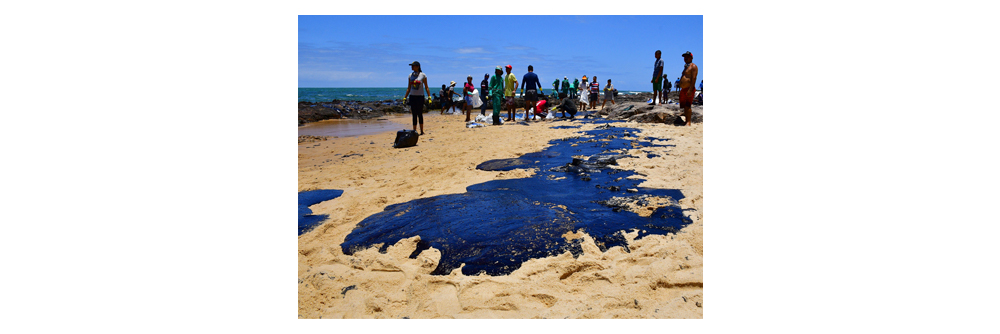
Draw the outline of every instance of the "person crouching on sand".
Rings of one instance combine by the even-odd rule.
[[[407,90],[404,96],[405,102],[410,105],[413,121],[413,130],[416,131],[418,122],[420,126],[420,134],[424,135],[424,123],[423,118],[424,96],[430,96],[426,75],[423,73],[419,62],[415,61],[410,64],[412,72],[408,79]]]

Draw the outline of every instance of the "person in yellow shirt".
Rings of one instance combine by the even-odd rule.
[[[516,107],[515,102],[514,95],[516,90],[518,86],[517,79],[515,75],[511,73],[513,67],[509,64],[505,66],[506,71],[504,87],[504,95],[506,99],[506,105],[508,112],[508,117],[505,121],[509,122],[514,120],[514,116]]]

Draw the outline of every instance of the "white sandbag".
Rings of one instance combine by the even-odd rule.
[[[473,108],[479,108],[481,107],[483,103],[481,99],[478,95],[478,89],[476,89],[471,92],[471,99],[473,103],[472,104]]]

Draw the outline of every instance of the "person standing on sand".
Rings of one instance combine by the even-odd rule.
[[[520,91],[521,96],[525,103],[525,120],[529,120],[529,115],[533,121],[535,118],[535,113],[530,111],[535,108],[539,96],[542,91],[542,87],[537,76],[533,71],[533,65],[528,65],[528,72],[522,77],[522,81]]]
[[[677,81],[676,79],[674,85],[675,91],[679,91],[680,89],[680,77],[678,77]]]
[[[488,81],[489,79],[489,75],[485,73],[484,78],[481,82],[480,92],[480,97],[482,101],[481,110],[481,115],[485,116],[485,111],[487,107],[487,103],[489,95],[489,85]]]
[[[443,84],[438,94],[439,102],[441,113],[443,115],[448,103],[449,100],[450,102],[450,98],[447,99],[445,98],[447,90],[447,86]]]
[[[571,94],[569,92],[570,88],[570,84],[567,77],[565,76],[564,75],[564,80],[562,81],[561,88],[561,93],[558,98],[562,99],[567,97]]]
[[[697,65],[693,63],[693,56],[689,51],[682,54],[685,62],[685,68],[680,79],[679,87],[681,87],[679,100],[680,102],[680,107],[685,111],[686,126],[690,126],[692,121],[692,115],[691,106],[694,99],[695,90],[694,83],[697,79],[698,71]]]
[[[497,66],[495,70],[495,75],[490,80],[489,87],[490,85],[490,97],[492,101],[493,111],[493,125],[501,125],[500,120],[500,116],[501,104],[503,99],[504,89],[504,85],[501,67]]]
[[[596,109],[596,103],[599,98],[599,94],[600,90],[599,83],[596,76],[593,76],[592,81],[590,85],[589,91],[590,95],[589,99],[590,101],[590,109]]]
[[[441,114],[443,115],[446,109],[450,109],[455,107],[456,103],[452,99],[453,96],[461,96],[453,90],[456,85],[455,81],[451,81],[449,85],[446,88],[443,84],[443,92],[441,96],[442,100],[442,107]]]
[[[614,97],[614,92],[615,90],[612,84],[612,80],[608,78],[608,82],[604,90],[605,94],[604,100],[603,100],[601,109],[603,110],[605,105],[609,100],[611,101],[614,106],[615,102]]]
[[[506,105],[508,112],[508,119],[505,121],[513,121],[515,115],[516,109],[515,100],[514,96],[517,89],[517,83],[516,76],[511,73],[512,69],[512,66],[508,64],[505,68],[507,73],[505,77],[504,88],[504,95],[506,99]]]
[[[416,131],[419,120],[420,128],[420,135],[424,135],[424,123],[423,118],[424,96],[430,96],[426,75],[423,73],[419,62],[415,61],[410,64],[412,72],[408,79],[407,90],[404,96],[408,105],[410,104],[413,121],[413,130]]]
[[[578,78],[574,78],[574,80],[571,85],[570,88],[569,95],[570,93],[570,98],[575,99],[577,98],[577,92],[579,84],[579,80]]]
[[[662,86],[661,77],[663,73],[664,62],[661,58],[661,51],[657,50],[654,54],[655,58],[653,76],[651,82],[653,86],[653,96],[652,101],[649,105],[657,105],[657,98],[660,97],[660,105],[665,101],[660,96],[662,92],[661,89]]]
[[[661,103],[665,103],[668,99],[668,96],[672,86],[671,83],[668,78],[667,74],[663,74],[663,88],[662,92]]]
[[[553,99],[558,99],[560,81],[557,78],[553,83]]]
[[[466,118],[465,122],[469,122],[471,119],[471,113],[473,102],[472,98],[479,98],[472,95],[472,92],[476,89],[472,83],[473,78],[471,74],[467,76],[467,81],[464,85],[463,90],[463,97],[465,104],[463,108],[465,112]]]

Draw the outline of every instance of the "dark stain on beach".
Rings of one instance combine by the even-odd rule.
[[[313,215],[309,206],[336,198],[343,194],[343,190],[316,190],[312,191],[298,192],[298,220],[299,230],[298,235],[302,235],[303,233],[307,232],[329,217],[326,215]]]
[[[506,275],[517,269],[526,260],[556,255],[569,251],[575,257],[582,253],[580,239],[567,240],[563,235],[581,230],[591,235],[602,252],[614,246],[628,246],[622,231],[637,230],[639,238],[652,234],[674,233],[691,222],[675,204],[685,196],[678,190],[642,188],[637,185],[643,181],[628,179],[634,172],[613,168],[626,149],[659,146],[636,138],[637,129],[615,127],[608,124],[586,132],[583,136],[553,140],[550,147],[540,152],[526,154],[517,159],[505,159],[483,164],[476,168],[491,170],[508,170],[512,167],[538,170],[532,178],[491,181],[467,187],[467,193],[436,196],[388,206],[385,210],[361,221],[340,246],[346,255],[377,245],[381,252],[402,239],[418,235],[421,239],[411,257],[432,246],[441,251],[442,258],[433,275],[445,275],[462,266],[462,274]],[[647,218],[608,203],[651,196],[671,198],[673,204],[656,210]]]

